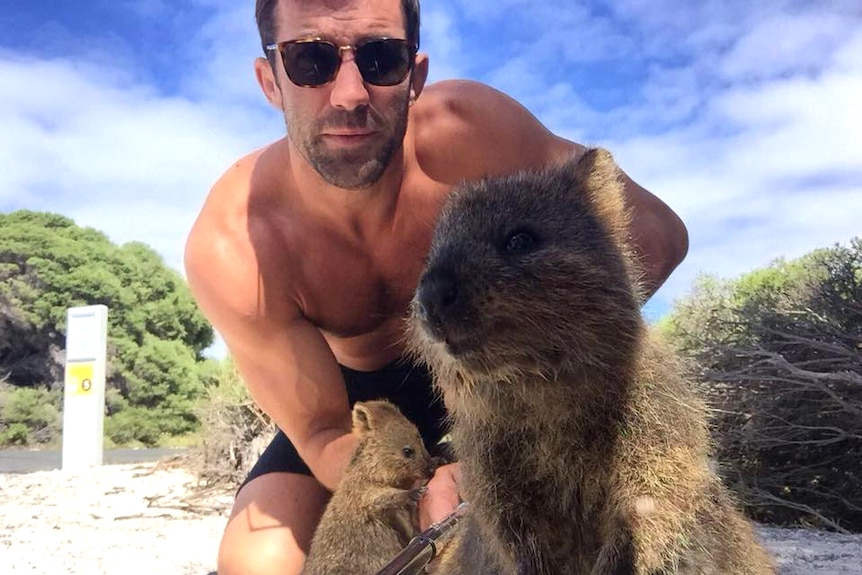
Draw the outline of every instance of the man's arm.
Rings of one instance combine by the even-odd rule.
[[[500,175],[527,168],[541,168],[582,154],[586,148],[552,133],[525,108],[507,95],[485,85],[469,81],[456,80],[441,82],[427,88],[419,100],[430,100],[428,116],[418,137],[436,146],[435,150],[419,150],[420,158],[433,158],[426,161],[425,171],[434,174],[444,174],[452,166],[467,166],[454,175],[462,179],[471,179],[491,175]],[[688,248],[688,233],[680,218],[661,200],[623,174],[626,198],[632,210],[631,237],[645,274],[643,288],[651,296],[664,282],[686,255]]]
[[[317,479],[331,491],[336,487],[357,443],[351,432],[351,419],[345,385],[337,362],[325,340],[316,328],[303,318],[295,303],[286,298],[265,298],[257,264],[259,254],[228,234],[212,230],[207,222],[199,220],[189,237],[185,254],[186,271],[192,291],[201,308],[226,342],[239,371],[253,399],[289,437]]]
[[[622,172],[623,181],[627,202],[632,209],[631,236],[638,259],[644,272],[642,288],[646,297],[650,297],[656,292],[685,257],[688,250],[688,232],[682,220],[664,202],[632,180],[628,175]]]

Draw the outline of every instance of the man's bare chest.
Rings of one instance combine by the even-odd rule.
[[[432,222],[400,230],[396,233],[382,236],[375,241],[364,245],[356,245],[336,240],[322,241],[304,251],[298,287],[299,302],[303,314],[323,331],[340,338],[356,337],[377,331],[384,324],[400,321],[405,317],[424,265],[433,229]]]
[[[406,314],[420,275],[425,256],[406,249],[403,256],[397,263],[375,261],[371,258],[357,258],[349,261],[336,257],[331,258],[327,266],[317,268],[311,275],[309,285],[303,297],[303,312],[316,326],[337,336],[350,337],[373,331],[382,324],[390,320],[403,318]]]

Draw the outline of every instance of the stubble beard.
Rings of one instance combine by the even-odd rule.
[[[284,114],[289,139],[304,158],[327,183],[340,188],[353,190],[366,188],[377,182],[382,176],[396,152],[402,145],[406,132],[409,103],[407,96],[389,115],[382,116],[366,106],[350,112],[337,112],[321,120],[303,122]],[[328,128],[368,128],[377,130],[368,145],[350,149],[328,150],[321,135]]]

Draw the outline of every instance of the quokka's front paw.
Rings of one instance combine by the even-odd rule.
[[[408,490],[408,494],[409,498],[415,502],[419,502],[424,496],[427,492],[427,486],[421,486],[416,488]]]

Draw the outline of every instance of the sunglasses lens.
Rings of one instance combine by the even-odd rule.
[[[356,63],[365,81],[371,84],[381,86],[391,86],[400,83],[406,76],[411,66],[411,53],[407,41],[396,39],[380,39],[366,42],[357,48],[355,53]]]
[[[285,71],[291,81],[295,84],[301,86],[316,86],[324,84],[332,80],[338,68],[340,61],[340,55],[337,47],[330,43],[321,41],[287,42],[282,48],[282,55]]]

